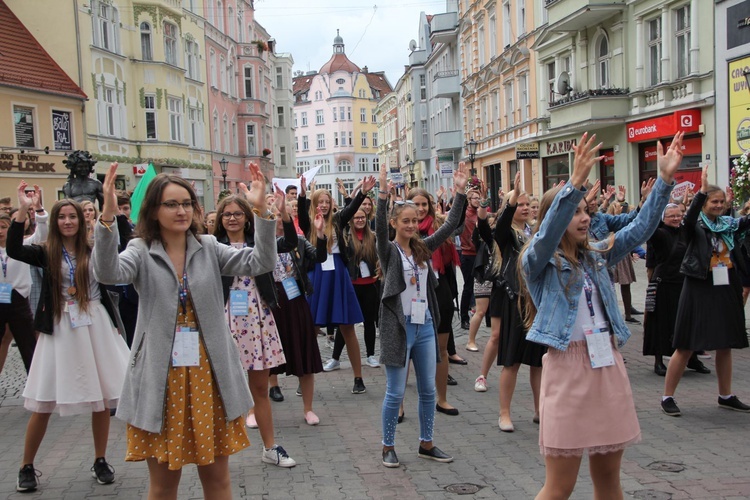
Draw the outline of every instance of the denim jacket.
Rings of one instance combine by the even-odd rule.
[[[532,238],[522,258],[523,273],[532,300],[537,309],[537,313],[526,338],[531,341],[565,351],[570,341],[571,329],[575,323],[583,281],[581,273],[558,252],[558,246],[585,192],[566,185],[555,198],[538,231]],[[668,202],[673,185],[668,185],[659,178],[646,202],[632,223],[615,233],[613,247],[607,252],[588,251],[582,260],[584,269],[595,282],[619,347],[623,345],[631,335],[622,318],[614,289],[611,285],[607,269],[629,254],[635,246],[649,238],[657,228],[663,210]]]
[[[591,218],[589,230],[589,234],[597,241],[603,240],[612,232],[616,232],[624,228],[634,220],[639,210],[634,211],[617,215],[598,212],[591,214]]]

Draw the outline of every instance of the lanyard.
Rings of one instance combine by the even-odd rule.
[[[183,315],[187,315],[187,298],[189,290],[188,280],[186,270],[185,268],[183,271],[183,278],[182,283],[178,282],[179,292],[179,299],[182,310]]]
[[[73,292],[72,293],[68,292],[72,295],[76,294],[75,293],[75,270],[76,268],[72,261],[68,252],[64,246],[63,246],[62,250],[64,258],[69,268],[69,277],[71,285],[69,289],[70,291],[72,288]]]
[[[394,241],[394,243],[407,262],[408,262],[412,270],[413,275],[411,280],[411,284],[414,285],[416,284],[417,296],[420,296],[421,288],[420,290],[419,270],[419,266],[417,265],[413,255],[412,256],[412,260],[409,259],[402,248],[398,243]]]
[[[592,319],[595,317],[595,313],[592,301],[593,282],[587,272],[584,269],[584,279],[583,288],[585,293],[587,305]]]
[[[0,253],[0,263],[2,267],[3,277],[7,279],[7,264],[9,257],[1,252]]]

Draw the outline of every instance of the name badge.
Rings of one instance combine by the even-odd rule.
[[[291,300],[300,296],[300,291],[296,281],[293,277],[289,277],[281,281],[288,299]]]
[[[0,283],[0,304],[11,304],[12,293],[13,289],[11,283]]]
[[[585,325],[583,328],[587,345],[588,353],[592,368],[600,368],[616,364],[615,363],[610,337],[610,332],[608,322],[604,322],[593,325]]]
[[[713,285],[716,286],[729,285],[728,267],[722,264],[721,264],[712,268],[713,281]]]
[[[411,302],[411,316],[410,320],[412,324],[424,324],[425,320],[427,307],[427,303],[425,299],[413,298]]]
[[[92,323],[90,316],[85,312],[80,309],[76,301],[71,300],[66,303],[68,313],[69,313],[72,328],[78,328],[91,325]]]
[[[367,278],[371,276],[368,265],[365,261],[360,261],[359,267],[360,271],[360,274],[362,278]]]
[[[328,255],[327,253],[327,259],[322,264],[322,270],[325,271],[334,271],[335,269],[335,265],[334,261],[333,254],[329,253]]]
[[[199,332],[189,327],[178,327],[175,334],[172,351],[172,366],[178,367],[181,366],[199,366]]]
[[[248,292],[244,290],[231,290],[229,298],[230,304],[229,310],[232,316],[248,316],[249,304]]]

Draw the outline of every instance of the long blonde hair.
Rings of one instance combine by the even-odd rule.
[[[314,222],[317,215],[317,205],[323,195],[328,196],[330,201],[330,208],[328,214],[323,216],[324,218],[324,226],[323,230],[327,239],[327,249],[330,254],[333,247],[333,236],[334,232],[333,221],[335,202],[330,192],[326,189],[316,189],[311,196],[311,201],[309,211],[309,215],[311,227],[309,238],[310,243],[315,247],[317,243],[317,231],[314,230]]]

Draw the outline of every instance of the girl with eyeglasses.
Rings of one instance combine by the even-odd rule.
[[[436,289],[439,285],[431,264],[433,254],[457,229],[466,201],[465,190],[468,177],[463,162],[454,173],[454,183],[457,191],[453,209],[444,225],[423,239],[419,234],[418,205],[412,202],[395,202],[389,217],[386,221],[388,195],[391,185],[387,188],[387,166],[381,166],[379,181],[378,211],[380,215],[376,220],[378,255],[383,278],[383,289],[379,318],[381,349],[381,364],[385,364],[386,378],[386,390],[382,412],[382,464],[391,469],[400,465],[395,449],[395,433],[399,415],[399,408],[403,400],[410,360],[414,365],[419,399],[420,442],[418,450],[418,457],[441,462],[450,462],[454,459],[432,444],[435,410],[435,386],[436,364],[440,357],[437,326],[441,320]],[[393,242],[389,241],[388,230],[389,224],[395,231]]]
[[[254,209],[254,247],[238,249],[219,243],[213,235],[200,235],[200,218],[197,213],[198,199],[191,185],[180,176],[159,173],[148,186],[136,227],[137,236],[121,254],[117,252],[117,234],[111,227],[117,213],[117,200],[114,185],[118,163],[112,163],[104,180],[104,210],[97,227],[93,258],[96,275],[100,281],[112,284],[134,284],[140,298],[135,338],[117,415],[127,422],[127,461],[146,461],[149,467],[149,499],[176,498],[183,465],[196,463],[204,494],[217,498],[232,498],[228,456],[249,446],[244,419],[253,403],[237,347],[230,334],[225,314],[221,276],[254,276],[272,271],[276,259],[275,224],[265,202],[265,179],[256,163],[249,166],[252,182],[251,199]]]
[[[60,200],[52,207],[47,242],[43,245],[23,245],[24,226],[31,200],[25,193],[26,182],[22,182],[18,190],[19,209],[8,233],[7,255],[11,258],[43,269],[42,292],[33,328],[40,332],[23,395],[25,408],[32,412],[26,431],[23,461],[17,484],[17,491],[34,491],[37,487],[37,475],[33,462],[44,437],[51,414],[56,412],[63,416],[91,413],[95,455],[92,471],[100,485],[114,482],[114,471],[105,458],[109,434],[110,408],[117,407],[127,366],[128,350],[126,343],[116,328],[116,310],[107,293],[94,277],[91,250],[87,240],[87,229],[81,205],[72,200]]]
[[[310,202],[309,212],[306,206],[306,192],[304,176],[301,180],[299,195],[299,224],[313,246],[317,245],[318,237],[311,227],[311,222],[319,212],[324,220],[324,232],[326,236],[328,248],[328,258],[323,263],[315,264],[313,271],[309,273],[314,290],[308,299],[315,324],[319,326],[338,325],[343,336],[354,374],[353,395],[367,392],[362,378],[360,349],[353,325],[364,320],[348,271],[348,255],[347,242],[342,231],[360,207],[367,194],[375,185],[374,176],[364,178],[361,190],[348,205],[335,212],[333,199],[329,191],[320,188],[313,192]],[[323,366],[329,371],[339,368],[339,362],[332,358]]]
[[[261,458],[263,462],[283,467],[293,467],[296,463],[285,450],[275,442],[272,412],[269,397],[269,374],[271,369],[284,365],[286,361],[275,319],[270,308],[277,306],[277,297],[273,274],[271,272],[255,276],[223,276],[222,281],[226,315],[230,330],[238,349],[243,366],[247,370],[249,387],[255,404],[246,418],[247,427],[259,429],[264,446]],[[252,207],[246,198],[250,193],[244,184],[240,184],[244,197],[232,195],[224,197],[217,208],[217,225],[213,234],[219,242],[240,249],[255,246]],[[285,228],[284,236],[276,239],[277,252],[282,252],[297,246],[297,234],[286,210],[285,195],[277,188],[275,202]]]

